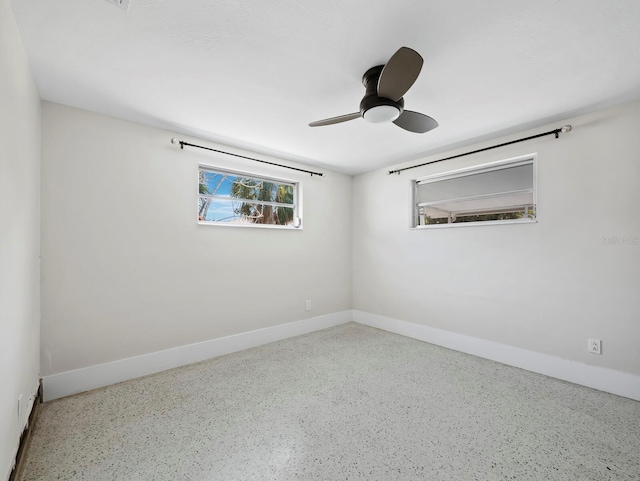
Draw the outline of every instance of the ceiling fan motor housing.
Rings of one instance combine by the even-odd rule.
[[[404,101],[401,97],[397,102],[388,98],[378,96],[377,91],[378,81],[384,65],[379,66],[373,67],[365,72],[362,81],[366,89],[365,95],[360,104],[360,109],[361,115],[367,120],[375,122],[374,120],[367,119],[366,112],[375,107],[381,107],[385,106],[390,107],[394,107],[398,111],[397,115],[384,120],[393,120],[399,116],[404,111]],[[388,109],[391,113],[394,110]]]

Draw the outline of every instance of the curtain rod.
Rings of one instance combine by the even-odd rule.
[[[527,137],[480,149],[460,154],[437,160],[423,163],[411,166],[389,171],[388,176],[395,173],[399,174],[403,171],[420,167],[431,164],[453,159],[460,157],[477,153],[513,144],[537,138],[553,134],[558,138],[560,133],[568,132],[572,130],[572,125],[565,125],[565,126],[546,132]]]
[[[184,149],[184,146],[187,146],[211,151],[237,157],[262,163],[280,167],[298,171],[310,174],[312,176],[316,175],[321,177],[324,176],[324,173],[311,171],[294,167],[276,163],[258,159],[245,156],[233,153],[211,148],[179,140],[175,138],[171,138],[171,145],[180,145],[180,149]]]

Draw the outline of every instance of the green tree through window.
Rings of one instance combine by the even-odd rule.
[[[268,202],[282,204],[293,204],[294,196],[292,185],[279,184],[265,181],[246,178],[236,178],[232,186],[230,193],[232,197],[244,200],[241,204],[233,209],[235,212],[257,224],[268,224],[287,225],[292,223],[293,219],[293,211],[292,207],[280,206],[275,206],[261,202]],[[248,202],[248,200],[254,201],[256,202]]]

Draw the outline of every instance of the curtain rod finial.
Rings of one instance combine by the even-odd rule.
[[[562,127],[561,130],[563,133],[566,132],[570,132],[572,130],[572,126],[570,125],[566,125]]]
[[[180,142],[175,138],[171,138],[170,143],[175,146],[179,145]]]

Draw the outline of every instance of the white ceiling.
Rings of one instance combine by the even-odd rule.
[[[132,0],[128,13],[102,0],[12,0],[13,10],[43,99],[289,159],[353,174],[368,171],[525,127],[531,127],[579,113],[640,98],[640,0],[350,0],[326,0],[315,2],[296,0]],[[373,125],[361,119],[331,126],[310,128],[308,122],[357,111],[364,92],[361,77],[368,68],[383,63],[402,45],[419,51],[425,60],[421,75],[405,97],[406,108],[428,114],[440,122],[439,128],[424,134],[409,133],[391,124]]]

